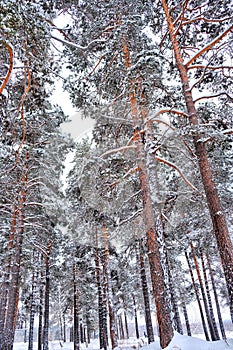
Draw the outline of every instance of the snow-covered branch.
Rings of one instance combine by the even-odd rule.
[[[138,171],[138,166],[134,166],[136,167],[130,169],[123,177],[117,180],[111,184],[110,185],[111,189],[112,188],[118,184],[123,180],[129,176],[130,175],[131,175],[137,171]]]
[[[123,220],[118,223],[119,226],[124,224],[130,221],[142,213],[143,209],[140,209],[134,213],[129,217],[127,219]]]
[[[106,43],[106,40],[103,40],[99,39],[91,41],[87,46],[82,46],[75,43],[71,41],[69,41],[65,39],[59,38],[53,35],[51,35],[51,38],[60,42],[64,44],[80,50],[82,51],[86,51],[87,50],[94,44],[101,44]]]
[[[229,135],[233,134],[233,129],[227,129],[219,133],[219,135]],[[211,137],[203,138],[199,139],[198,142],[200,142],[205,143],[210,141],[214,139],[214,136],[209,136]]]
[[[26,201],[25,206],[37,206],[44,207],[44,204],[43,203],[35,202],[27,202]]]
[[[184,175],[180,169],[173,163],[157,156],[155,156],[155,159],[162,163],[163,163],[175,169],[179,174],[186,184],[193,190],[199,192],[197,188],[193,185],[190,182]]]
[[[191,65],[194,62],[202,55],[209,50],[225,37],[231,30],[232,32],[233,26],[230,26],[229,28],[225,30],[225,31],[212,41],[196,53],[185,65],[187,67]]]
[[[195,103],[203,99],[208,99],[218,97],[222,95],[226,95],[231,101],[233,101],[233,97],[231,97],[228,93],[224,92],[223,92],[213,95],[206,96],[200,97],[195,100],[194,99],[194,103]]]
[[[170,129],[174,131],[176,129],[173,127],[168,123],[160,119],[153,119],[150,121],[160,123],[165,125],[170,128]]]
[[[100,158],[102,158],[111,154],[117,153],[119,152],[123,152],[129,149],[135,149],[136,147],[135,145],[131,145],[129,146],[125,146],[114,149],[107,151],[101,155],[100,154]]]
[[[184,112],[179,110],[171,109],[162,109],[153,116],[148,119],[147,121],[153,121],[153,119],[157,118],[159,115],[167,113],[178,114],[176,115],[182,116],[188,118],[189,118],[188,114],[187,114]]]
[[[193,65],[186,68],[189,70],[194,69],[199,69],[214,70],[220,70],[229,69],[233,69],[233,66],[213,66],[197,65]]]
[[[44,247],[43,249],[39,244],[35,244],[33,241],[32,244],[32,245],[41,252],[44,256],[48,257],[48,254],[46,250],[45,249],[47,248]]]

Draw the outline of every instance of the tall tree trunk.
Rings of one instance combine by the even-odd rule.
[[[49,239],[47,249],[47,253],[45,257],[45,286],[44,305],[44,317],[43,336],[43,350],[49,350],[49,345],[48,341],[49,335],[49,305],[50,285],[50,258],[51,246],[51,242]]]
[[[91,338],[91,323],[89,318],[87,314],[86,319],[86,328],[87,326],[86,331],[87,344],[90,344]]]
[[[63,340],[65,344],[66,341],[66,320],[65,313],[63,313],[63,318],[62,316],[63,320]]]
[[[196,271],[197,273],[199,283],[202,295],[202,297],[204,304],[205,311],[211,337],[212,340],[217,340],[216,337],[212,321],[209,310],[206,296],[202,279],[200,271],[199,266],[196,255],[195,249],[191,241],[190,244],[190,245],[194,262]]]
[[[17,229],[15,233],[14,248],[14,255],[13,264],[11,268],[11,278],[9,284],[8,301],[5,319],[4,336],[2,341],[1,350],[12,350],[13,348],[14,337],[18,310],[19,293],[20,281],[20,272],[22,252],[23,239],[24,227],[24,209],[26,198],[26,192],[27,172],[22,178],[22,186],[26,188],[21,191],[18,210],[18,224]],[[27,154],[26,161],[28,158]]]
[[[168,265],[167,263],[168,271],[169,283],[169,287],[171,295],[171,300],[172,308],[174,316],[174,320],[175,326],[176,331],[180,333],[181,334],[183,334],[183,330],[181,321],[180,316],[179,309],[178,305],[177,298],[174,288],[173,281],[170,268],[170,265],[167,256]]]
[[[82,345],[84,342],[84,332],[83,327],[84,329],[82,322],[80,322],[80,341]]]
[[[104,306],[103,293],[101,282],[100,267],[100,261],[98,243],[98,234],[96,229],[96,237],[95,258],[95,264],[96,280],[97,284],[98,302],[98,308],[99,328],[99,335],[100,349],[108,350],[107,349],[107,337],[105,324],[104,320],[106,319],[104,316],[105,310]]]
[[[219,324],[222,336],[223,339],[226,340],[226,335],[224,325],[222,318],[219,301],[218,298],[215,282],[213,273],[210,261],[209,255],[210,254],[206,253],[207,263],[211,280],[213,290],[216,306],[217,313],[219,322]]]
[[[78,270],[77,272],[77,267],[74,263],[73,270],[73,283],[74,295],[73,293],[74,301],[74,311],[73,315],[74,319],[73,326],[73,336],[74,346],[74,350],[79,350],[80,348],[80,343],[79,324],[78,306],[79,300],[79,293],[77,283],[77,277]]]
[[[129,339],[129,334],[128,325],[127,314],[125,310],[124,313],[124,321],[125,325],[126,339]]]
[[[215,338],[214,340],[218,340],[220,339],[218,330],[217,325],[214,314],[212,301],[211,298],[209,286],[206,270],[205,262],[204,261],[203,253],[201,250],[200,255],[202,266],[203,276],[204,278],[205,286],[207,297],[209,309],[210,316],[214,330]]]
[[[44,292],[42,283],[40,282],[39,293],[39,308],[38,312],[39,316],[38,330],[38,350],[42,350],[43,336],[43,308]],[[43,260],[43,256],[41,253],[40,266],[40,270],[41,268],[40,275],[41,280],[42,282],[43,277],[42,266]]]
[[[191,278],[194,290],[198,304],[201,318],[203,328],[206,339],[208,342],[210,339],[208,333],[207,327],[206,324],[202,307],[198,291],[195,281],[191,265],[187,252],[185,252],[185,255],[188,265]]]
[[[11,261],[10,252],[12,251],[14,242],[18,212],[16,205],[14,205],[10,232],[8,246],[9,256],[7,259],[5,270],[3,274],[3,280],[1,284],[0,301],[0,349],[2,349],[2,344],[4,333],[5,320],[7,307],[8,293],[10,276],[11,268]]]
[[[35,313],[36,313],[35,306],[35,299],[36,281],[37,283],[35,273],[33,270],[32,277],[31,296],[30,312],[29,329],[29,335],[28,346],[28,350],[33,350],[34,327]],[[35,261],[34,254],[33,255],[33,262]]]
[[[115,319],[116,319],[115,314],[115,310],[113,298],[112,287],[110,271],[109,262],[109,253],[108,242],[107,229],[104,225],[103,230],[103,236],[105,252],[105,256],[104,260],[105,264],[103,273],[106,275],[107,291],[107,296],[109,313],[110,333],[111,345],[112,343],[112,349],[116,348],[118,347],[117,330]]]
[[[183,300],[182,304],[182,308],[185,320],[186,327],[187,331],[187,335],[191,336],[192,335],[191,333],[191,329],[189,321],[188,314],[185,302]]]
[[[151,316],[150,303],[148,287],[146,276],[145,266],[144,257],[144,253],[142,243],[143,242],[139,241],[139,259],[140,269],[141,281],[143,296],[144,301],[145,317],[147,334],[149,343],[154,342],[154,336],[152,322]]]
[[[142,138],[140,132],[140,115],[137,102],[135,89],[133,89],[134,81],[131,81],[129,96],[130,108],[131,108],[132,120],[134,131],[134,140],[136,148],[138,170],[139,172],[139,178],[142,192],[143,212],[143,217],[146,230],[147,244],[152,286],[155,300],[160,338],[160,343],[162,348],[165,348],[170,342],[173,336],[173,331],[169,307],[167,299],[167,294],[163,269],[161,264],[161,260],[157,237],[161,237],[161,225],[159,226],[155,220],[151,197],[147,168],[145,162],[146,156]],[[125,36],[122,40],[125,65],[128,72],[131,66],[130,54],[128,44]]]
[[[139,329],[138,322],[137,311],[137,307],[135,297],[136,296],[132,295],[134,308],[134,312],[135,328],[136,338],[139,339]]]
[[[195,149],[206,197],[209,210],[213,226],[213,231],[216,238],[219,254],[220,254],[226,281],[229,298],[231,318],[233,323],[233,248],[226,221],[221,205],[217,189],[213,177],[204,142],[200,142],[202,136],[196,131],[193,138]],[[184,64],[176,34],[172,18],[166,0],[161,0],[167,20],[169,33],[172,44],[176,62],[179,71],[183,89],[183,94],[185,99],[187,111],[188,111],[190,125],[194,127],[198,126],[199,119],[190,87],[187,66]]]
[[[119,332],[119,338],[121,339],[125,339],[124,328],[123,326],[122,315],[120,315],[122,314],[118,315],[117,320],[118,318]]]

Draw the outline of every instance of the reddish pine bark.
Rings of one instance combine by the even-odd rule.
[[[219,254],[220,254],[226,281],[229,298],[232,323],[233,321],[233,248],[224,214],[221,205],[217,189],[213,177],[204,142],[200,142],[201,136],[196,132],[193,137],[193,141],[201,175],[213,227],[213,231],[216,238]],[[195,106],[191,91],[187,72],[187,68],[184,64],[179,45],[179,43],[175,34],[175,30],[166,0],[161,0],[167,21],[169,34],[172,44],[176,62],[179,72],[182,84],[184,96],[189,117],[189,124],[195,127],[197,127],[199,118]],[[211,45],[207,50],[212,47]]]
[[[166,296],[166,289],[163,270],[161,263],[159,248],[157,238],[161,234],[156,230],[159,229],[155,225],[155,220],[151,197],[149,182],[149,178],[145,162],[146,157],[139,129],[140,121],[140,115],[137,102],[135,90],[133,89],[134,81],[131,81],[132,89],[129,93],[129,99],[132,117],[132,121],[134,130],[134,141],[136,148],[137,160],[140,184],[141,184],[143,208],[143,215],[146,232],[149,262],[153,292],[155,300],[161,348],[165,348],[169,344],[173,336],[173,331],[169,308]],[[130,54],[128,44],[126,38],[123,38],[122,41],[124,58],[126,70],[127,70],[131,67]]]

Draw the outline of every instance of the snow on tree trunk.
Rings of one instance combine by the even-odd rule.
[[[80,343],[79,326],[78,303],[79,305],[79,294],[77,282],[78,269],[76,264],[74,264],[73,269],[73,306],[74,310],[73,315],[73,334],[74,350],[79,350],[80,348]]]

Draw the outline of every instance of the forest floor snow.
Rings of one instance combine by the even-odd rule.
[[[215,341],[206,341],[202,339],[196,337],[192,337],[184,335],[180,335],[179,333],[175,333],[173,338],[169,345],[163,350],[233,350],[233,339],[228,339],[226,343],[224,340]],[[158,340],[148,345],[147,345],[142,338],[141,340],[137,341],[138,340],[121,342],[120,343],[118,350],[155,350],[161,350]],[[49,350],[73,350],[73,343],[68,342],[64,343],[58,341],[54,341],[49,343]],[[87,347],[81,344],[81,350],[98,350],[98,344],[95,340]],[[28,350],[28,343],[14,343],[14,350]],[[37,343],[35,343],[34,349],[38,348],[37,347]]]

